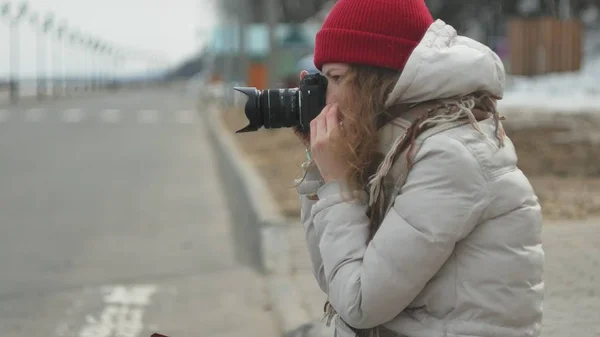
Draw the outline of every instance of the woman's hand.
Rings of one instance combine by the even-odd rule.
[[[310,134],[301,132],[297,127],[293,128],[294,133],[305,147],[306,149],[310,149]],[[303,70],[300,74],[300,80],[302,80],[302,78],[308,74],[307,70]]]
[[[310,124],[310,140],[312,155],[315,162],[325,182],[344,180],[343,179],[347,169],[347,163],[334,148],[335,144],[339,139],[341,135],[340,124],[340,117],[338,105],[335,103],[326,106],[322,111]]]

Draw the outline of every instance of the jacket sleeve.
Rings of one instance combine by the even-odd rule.
[[[326,285],[322,260],[318,244],[319,244],[311,214],[312,208],[315,204],[318,189],[324,184],[318,168],[313,164],[307,168],[306,174],[304,180],[297,186],[297,190],[300,196],[301,208],[301,220],[305,233],[305,237],[314,276],[322,291],[327,293]]]
[[[368,231],[367,204],[357,199],[351,202],[343,202],[339,190],[345,188],[334,182],[325,184],[318,191],[319,200],[312,210],[313,220],[321,254],[330,303],[342,319],[352,327],[361,329],[370,328],[390,321],[407,307],[423,289],[452,253],[456,242],[467,235],[477,224],[489,197],[486,188],[486,182],[477,161],[464,145],[457,140],[444,135],[434,135],[424,142],[401,192],[395,199],[394,205],[385,217],[373,240],[367,245]]]

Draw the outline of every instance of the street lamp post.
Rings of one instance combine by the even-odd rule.
[[[92,52],[91,65],[91,70],[92,76],[91,74],[92,82],[92,91],[97,91],[98,89],[98,63],[99,45],[100,47],[99,41],[98,41],[94,39],[90,39],[90,48]]]
[[[23,2],[20,6],[17,15],[14,20],[14,27],[11,31],[11,37],[13,40],[13,45],[15,48],[11,54],[12,58],[11,74],[14,90],[11,90],[11,101],[15,103],[19,100],[18,99],[20,88],[20,80],[16,77],[18,77],[18,66],[19,68],[18,60],[20,56],[19,32],[18,30],[20,22],[24,18],[28,11],[28,2]]]
[[[106,89],[106,76],[107,78],[106,69],[106,62],[107,56],[109,52],[109,47],[107,43],[105,42],[100,42],[98,53],[99,53],[99,65],[98,70],[99,86],[102,90]]]
[[[12,35],[12,20],[10,16],[11,9],[10,2],[5,2],[7,3],[3,3],[0,9],[0,17],[5,18],[7,18],[9,29],[9,33],[11,37]],[[11,75],[9,74],[8,84],[9,84],[10,92],[12,95],[12,89],[11,85],[12,81]],[[8,49],[9,53],[10,54],[12,54],[11,38],[9,37]],[[9,62],[9,68],[12,67],[11,66],[10,61]],[[11,71],[10,68],[9,73]],[[10,56],[9,57],[10,60]]]
[[[57,33],[56,37],[57,39],[58,45],[54,52],[54,72],[53,93],[55,97],[57,97],[64,93],[65,87],[66,87],[64,53],[64,39],[66,32],[67,28],[67,24],[63,21],[58,27],[56,33]]]
[[[94,91],[95,87],[95,64],[94,60],[95,54],[95,49],[93,39],[89,38],[86,43],[86,57],[88,84],[89,91]]]
[[[107,48],[106,52],[105,69],[105,81],[107,89],[112,88],[114,83],[113,78],[112,60],[116,51],[114,47],[113,48],[112,46]]]
[[[70,77],[72,81],[73,88],[74,92],[79,90],[80,80],[79,81],[80,76],[82,59],[80,53],[78,46],[78,39],[79,37],[77,31],[73,31],[68,34],[68,38],[70,43],[70,48],[72,63]]]
[[[38,57],[39,69],[38,71],[40,79],[38,85],[39,85],[39,89],[43,96],[46,96],[48,93],[49,71],[47,71],[48,63],[48,42],[45,37],[49,32],[54,22],[54,16],[51,14],[47,14],[45,19],[42,25],[42,30],[44,37],[38,35]]]
[[[28,4],[24,1],[19,7],[16,17],[11,16],[11,8],[10,3],[3,3],[1,11],[1,16],[7,18],[9,25],[9,77],[10,101],[14,104],[18,102],[19,96],[19,81],[17,77],[18,69],[17,71],[18,64],[19,50],[18,27],[21,20],[28,12]]]
[[[89,67],[89,48],[88,41],[84,36],[80,35],[79,34],[79,38],[78,42],[82,49],[83,53],[83,91],[88,91],[90,90]]]
[[[39,25],[39,13],[32,13],[30,20],[30,24],[34,27],[35,31],[36,39],[36,54],[37,58],[36,67],[36,96],[39,101],[43,98],[43,93],[42,89],[43,85],[42,82],[43,80],[41,76],[42,68],[41,62],[42,58],[41,57],[42,53],[41,42],[41,29]]]

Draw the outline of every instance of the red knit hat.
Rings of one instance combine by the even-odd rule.
[[[423,0],[338,0],[328,15],[321,29],[317,34],[315,47],[314,62],[317,69],[322,70],[323,64],[332,62],[361,64],[401,70],[405,65],[411,53],[418,44],[433,21],[432,17]]]

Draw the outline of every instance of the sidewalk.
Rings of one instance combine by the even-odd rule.
[[[542,337],[563,337],[567,336],[590,337],[600,336],[600,220],[583,223],[548,223],[544,229],[544,247],[546,254],[546,269],[545,273],[546,295],[544,306],[544,325]],[[302,307],[313,322],[313,326],[319,326],[318,330],[299,329],[293,336],[316,337],[334,336],[321,328],[320,318],[322,317],[325,296],[318,286],[312,274],[303,231],[301,224],[297,223],[288,228],[288,236],[290,251],[291,277],[299,293]]]

